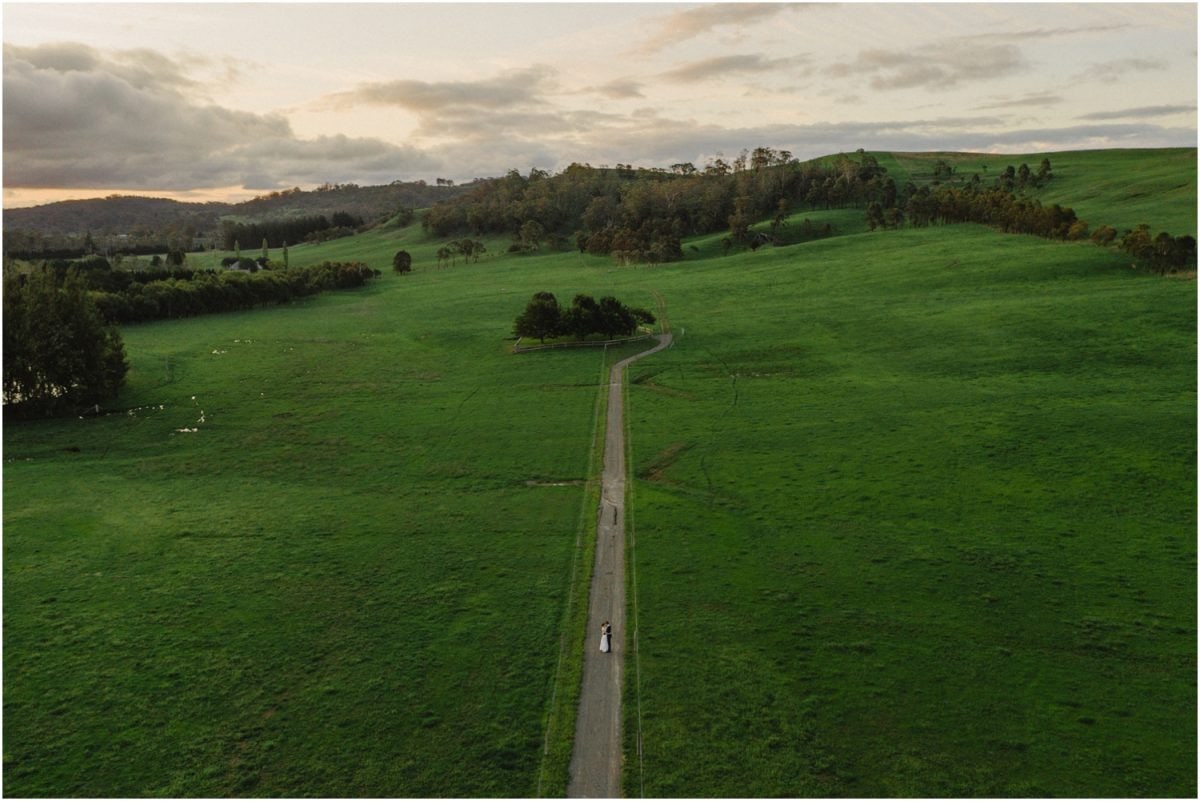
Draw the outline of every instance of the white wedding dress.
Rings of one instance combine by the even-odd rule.
[[[612,636],[607,633],[602,632],[601,636],[601,640],[600,647],[601,652],[608,652],[611,650],[610,641],[610,637]]]

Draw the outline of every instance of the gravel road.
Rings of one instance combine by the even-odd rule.
[[[660,334],[655,347],[615,364],[610,374],[601,499],[598,512],[597,541],[590,596],[581,693],[570,771],[568,798],[615,798],[620,796],[622,759],[621,742],[621,697],[623,666],[625,652],[624,497],[626,471],[623,414],[623,377],[625,368],[631,363],[671,346],[672,335]],[[612,624],[612,653],[599,651],[601,625],[606,621]]]

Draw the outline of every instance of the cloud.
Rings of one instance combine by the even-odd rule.
[[[1104,83],[1114,83],[1132,73],[1152,71],[1165,71],[1169,66],[1165,61],[1154,59],[1127,58],[1092,64],[1083,72],[1076,76],[1074,80],[1084,80],[1088,79],[1097,80]]]
[[[997,98],[991,103],[973,107],[977,110],[990,110],[1027,107],[1032,106],[1054,106],[1063,103],[1063,97],[1048,91],[1043,91],[1027,94],[1022,96]]]
[[[1161,105],[1155,106],[1139,107],[1107,112],[1095,112],[1079,116],[1081,120],[1099,121],[1123,119],[1143,119],[1187,113],[1195,113],[1198,108],[1194,105]]]
[[[67,43],[34,48],[4,47],[4,180],[7,187],[93,187],[143,189],[192,189],[262,182],[261,175],[275,175],[280,185],[327,180],[391,180],[417,168],[429,168],[432,159],[418,151],[376,140],[333,137],[301,141],[283,116],[236,111],[200,101],[194,96],[197,86],[176,63],[159,54],[137,50],[106,54],[83,45]]]
[[[760,3],[728,3],[704,5],[670,13],[660,19],[654,32],[632,52],[646,55],[659,52],[669,47],[705,34],[722,27],[739,27],[764,21],[779,14],[799,8],[806,4]]]
[[[771,59],[758,54],[743,54],[709,58],[692,62],[662,73],[658,76],[671,82],[690,83],[700,82],[712,78],[723,78],[733,75],[770,73],[796,65],[807,63],[808,57],[804,55]]]
[[[644,97],[642,82],[626,78],[614,80],[602,85],[588,88],[585,92],[599,94],[612,99],[631,99]]]
[[[336,110],[364,104],[396,106],[420,113],[435,112],[448,108],[467,106],[479,108],[503,108],[537,103],[541,102],[539,94],[546,90],[555,73],[551,67],[537,65],[526,68],[508,71],[494,78],[477,81],[429,82],[414,80],[401,80],[363,84],[351,91],[329,95],[316,104],[324,110]]]
[[[1126,23],[1119,24],[1083,26],[1071,28],[1062,27],[1054,28],[1043,28],[1006,32],[998,31],[964,36],[963,39],[977,40],[1022,42],[1033,39],[1041,39],[1056,38],[1097,33],[1104,33],[1126,29],[1132,26]]]
[[[163,92],[178,92],[197,89],[200,84],[186,76],[180,66],[159,53],[144,48],[116,52],[107,60],[97,50],[81,43],[69,42],[58,42],[29,47],[5,44],[3,48],[5,64],[11,61],[25,63],[38,70],[63,75],[74,73],[86,74],[102,69],[111,75],[135,88]]]
[[[440,142],[429,147],[449,147],[448,141],[469,142],[471,147],[491,150],[502,140],[524,141],[539,138],[571,135],[603,118],[601,112],[563,110],[552,105],[543,95],[556,89],[554,69],[539,64],[526,68],[506,71],[496,76],[475,81],[431,82],[404,80],[363,84],[350,91],[326,96],[313,105],[319,110],[333,111],[360,105],[392,106],[411,112],[417,121],[410,137],[418,140],[433,139]],[[636,82],[613,82],[605,91],[618,94],[639,91]]]
[[[890,90],[914,88],[945,89],[966,82],[984,81],[1023,71],[1028,67],[1019,49],[1011,44],[982,45],[958,39],[907,50],[874,49],[861,51],[854,61],[837,63],[826,68],[826,73],[837,78],[869,77],[870,86],[878,90]]]

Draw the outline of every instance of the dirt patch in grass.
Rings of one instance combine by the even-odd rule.
[[[641,387],[657,393],[672,397],[676,397],[691,400],[696,396],[692,393],[664,386],[650,379],[640,383]]]
[[[677,442],[669,445],[653,457],[637,474],[639,478],[650,481],[663,481],[665,472],[680,459],[683,455],[694,447],[694,443],[684,442]]]

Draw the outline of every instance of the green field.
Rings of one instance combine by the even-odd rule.
[[[781,252],[746,257],[699,274],[658,276],[657,286],[673,303],[676,348],[633,370],[631,400],[641,685],[641,762],[630,749],[627,793],[653,796],[1190,795],[1195,787],[1195,289],[1191,282],[1146,280],[1092,250],[962,228],[892,234],[873,260],[855,237],[807,246],[803,258]]]
[[[1017,167],[1024,162],[1035,172],[1044,157],[1050,160],[1054,177],[1034,195],[1046,204],[1055,203],[1075,209],[1079,217],[1089,223],[1092,231],[1105,224],[1121,232],[1145,223],[1155,232],[1166,231],[1174,235],[1197,234],[1196,188],[1197,184],[1196,148],[1176,148],[1153,151],[1152,158],[1143,150],[1080,151],[1023,155],[970,154],[943,153],[931,154],[876,154],[882,164],[902,187],[900,176],[908,176],[920,184],[932,178],[932,166],[941,158],[956,169],[956,178],[968,179],[977,172],[986,186],[1009,166]]]
[[[510,323],[534,292],[609,294],[648,309],[665,296],[676,345],[631,368],[628,393],[630,622],[640,646],[627,665],[625,790],[628,796],[1194,796],[1196,789],[1196,289],[1194,280],[1136,274],[1118,252],[961,226],[865,233],[848,212],[803,212],[792,219],[832,220],[842,237],[721,257],[718,235],[685,243],[683,263],[628,269],[575,253],[509,257],[498,239],[480,263],[440,269],[418,227],[290,249],[292,264],[361,258],[386,274],[369,287],[266,310],[126,328],[130,383],[108,416],[4,427],[4,794],[16,796],[562,796],[578,672],[605,365],[621,354],[570,350],[511,356]],[[1125,183],[1072,176],[1072,154],[1050,155],[1063,189],[1093,187],[1088,203],[1064,196],[1089,222],[1195,233],[1195,150],[1190,151],[1192,230],[1172,194],[1159,209],[1115,194],[1134,174],[1157,175],[1165,197],[1176,170],[1156,171],[1161,152],[1124,157]],[[412,275],[391,274],[391,255],[402,246],[415,256]]]

